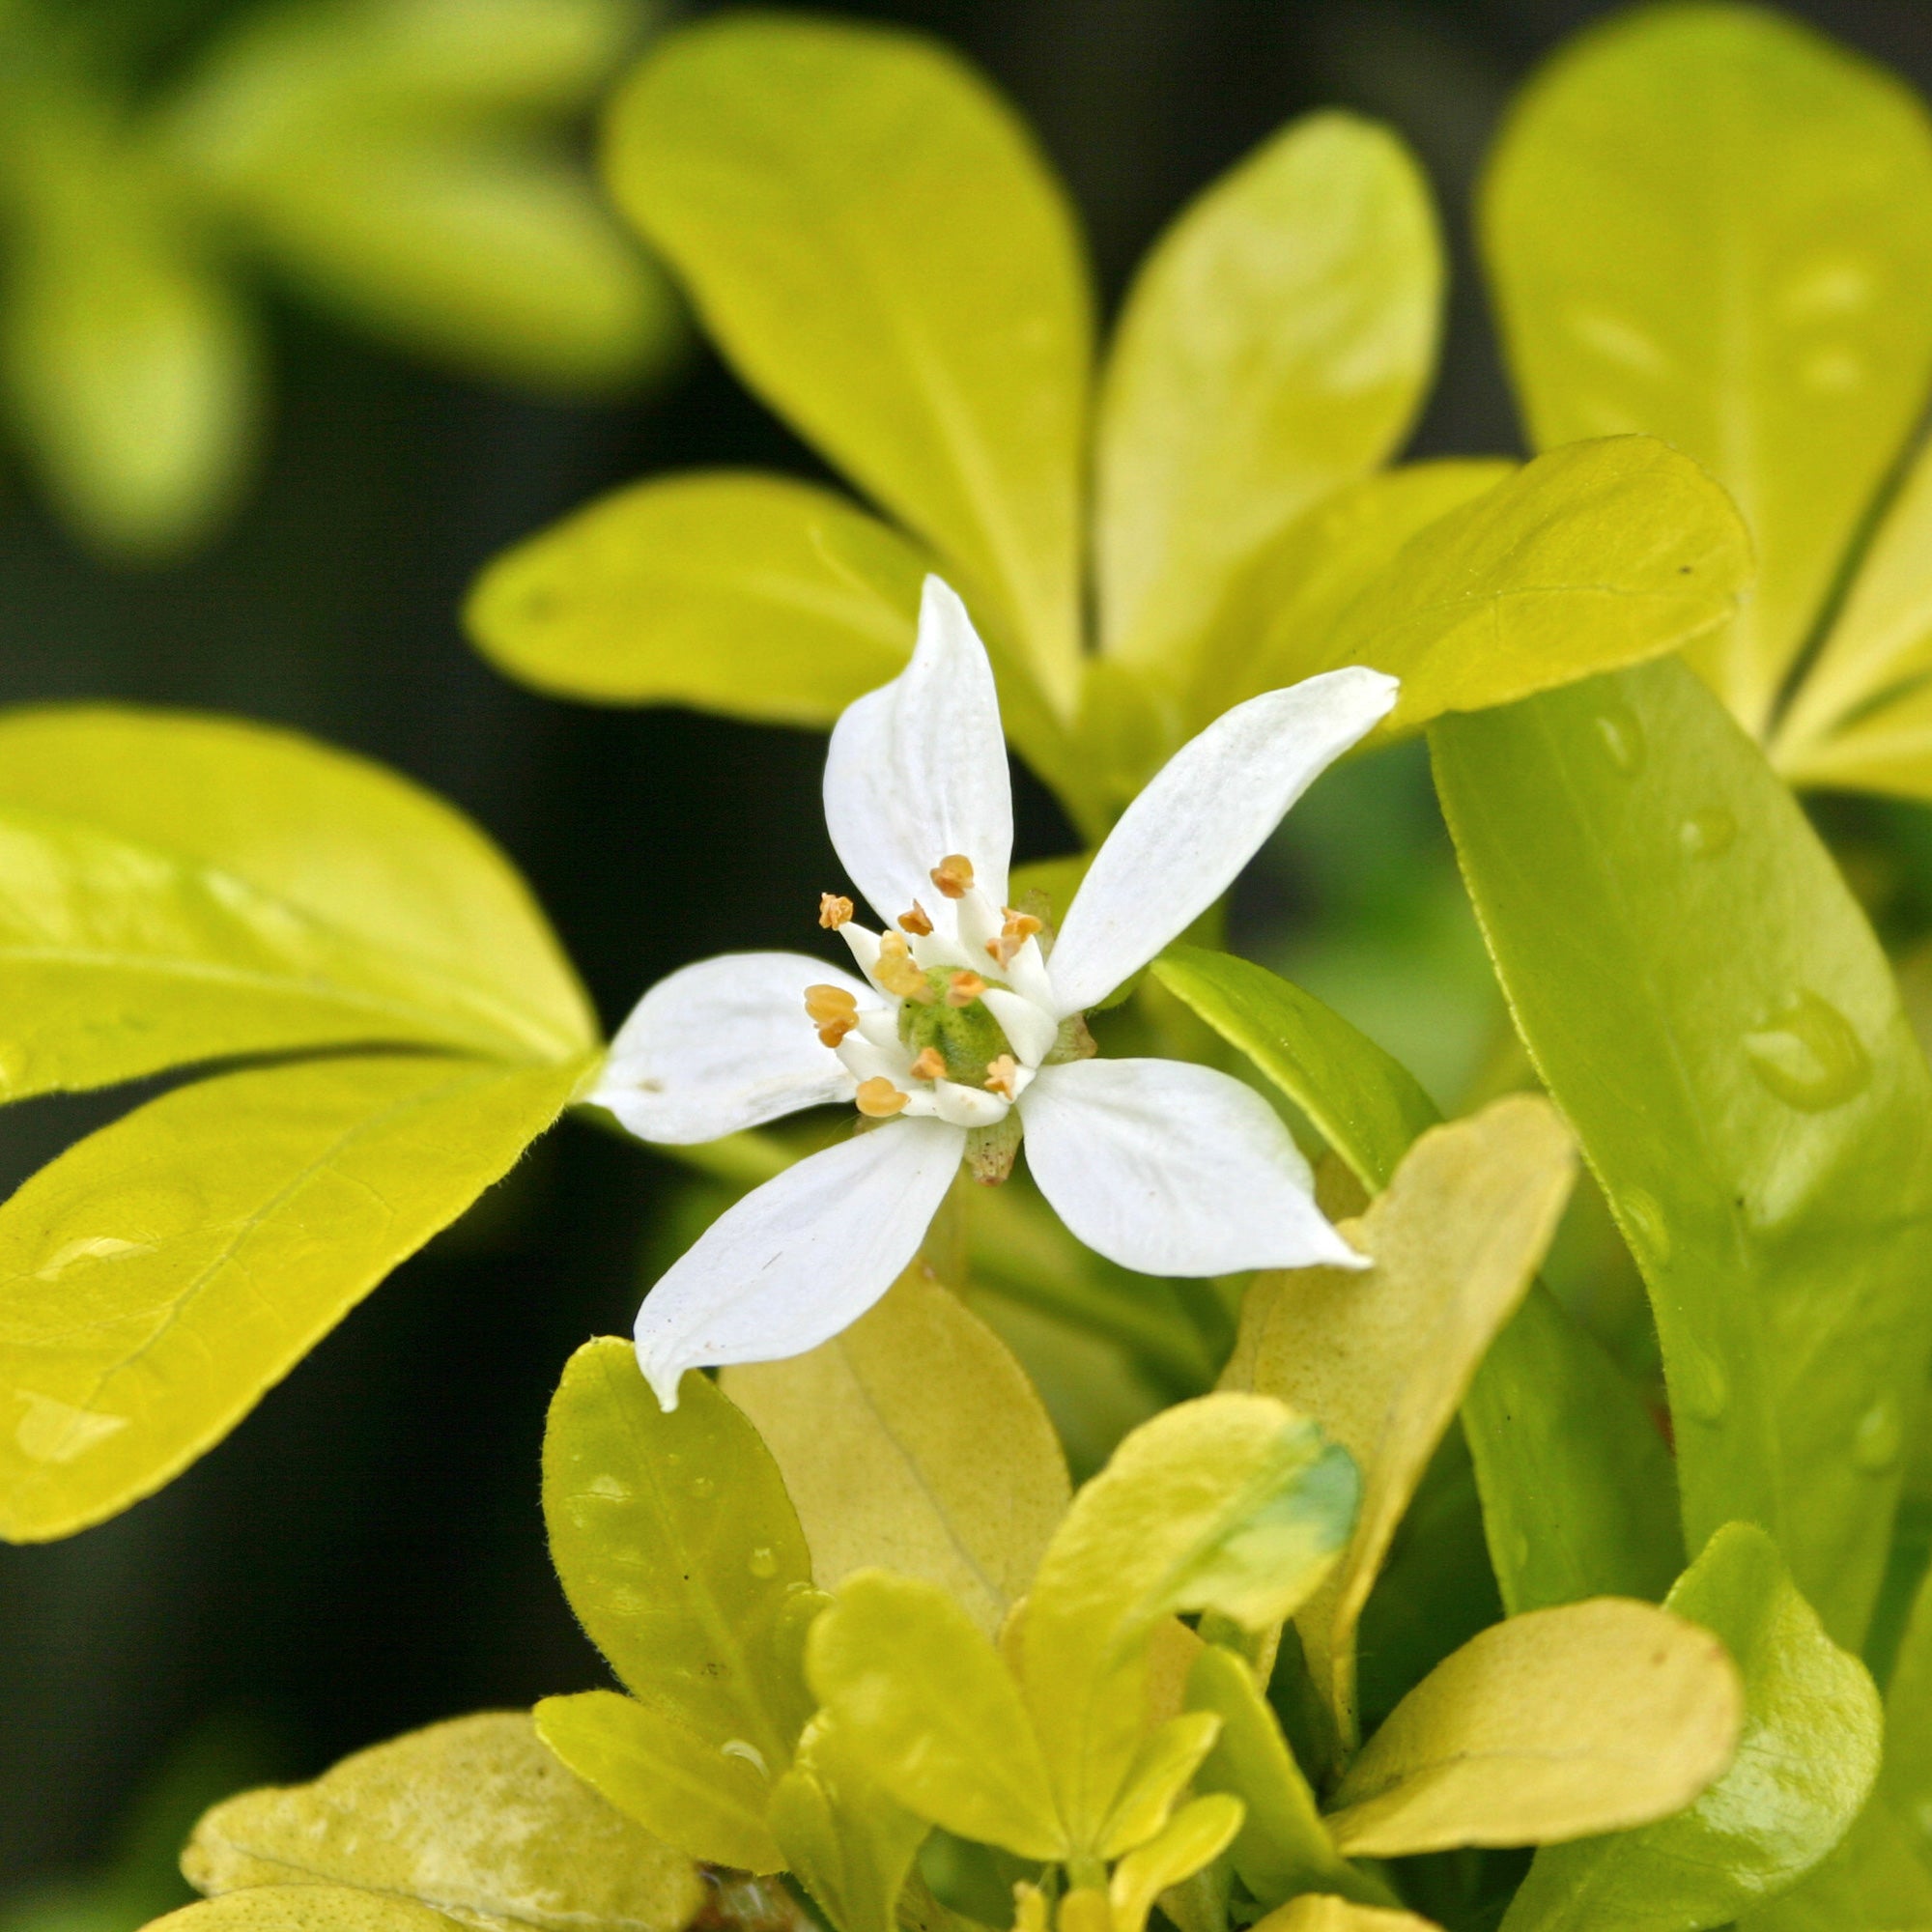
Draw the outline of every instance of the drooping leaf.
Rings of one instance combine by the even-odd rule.
[[[781,724],[829,725],[848,702],[897,675],[912,643],[926,558],[905,537],[831,492],[776,475],[722,471],[647,480],[601,498],[496,558],[478,581],[465,611],[469,633],[497,667],[543,691],[604,702],[672,702]]]
[[[1598,1599],[1508,1619],[1458,1650],[1404,1699],[1356,1759],[1336,1792],[1327,1827],[1341,1851],[1383,1857],[1474,1845],[1551,1844],[1595,1833],[1621,1832],[1681,1810],[1731,1764],[1745,1713],[1738,1668],[1713,1634],[1668,1610],[1624,1599]]]
[[[1861,1640],[1885,1561],[1905,1430],[1924,1389],[1932,1324],[1920,1265],[1932,1218],[1932,1079],[1901,1010],[1893,976],[1831,858],[1755,748],[1683,667],[1661,664],[1435,728],[1436,782],[1492,952],[1537,1067],[1580,1138],[1650,1288],[1669,1383],[1688,1541],[1695,1548],[1731,1518],[1760,1520],[1778,1536],[1799,1584],[1841,1642]]]
[[[606,167],[618,202],[684,279],[707,327],[744,378],[874,497],[926,538],[957,574],[970,606],[984,600],[1061,710],[1070,713],[1077,670],[1082,455],[1090,364],[1091,309],[1077,238],[1063,192],[1011,111],[956,56],[921,37],[855,24],[757,14],[705,23],[667,37],[618,96],[610,122]]]
[[[1442,274],[1441,247],[1421,171],[1391,132],[1349,115],[1328,111],[1294,122],[1212,185],[1174,223],[1144,263],[1127,298],[1106,371],[1097,421],[1096,542],[1104,648],[1175,679],[1234,576],[1312,503],[1383,461],[1407,429],[1434,362]]]
[[[813,1598],[808,1548],[776,1465],[752,1426],[706,1377],[687,1375],[675,1411],[662,1411],[628,1343],[608,1339],[587,1343],[572,1356],[552,1403],[544,1446],[544,1507],[551,1550],[567,1597],[584,1629],[634,1695],[717,1751],[737,1742],[771,1777],[781,1774],[810,1711],[799,1652]]]
[[[1205,1646],[1190,1672],[1187,1694],[1190,1707],[1210,1711],[1221,1719],[1222,1729],[1196,1780],[1201,1790],[1228,1792],[1241,1800],[1244,1809],[1242,1828],[1229,1850],[1235,1869],[1252,1895],[1265,1907],[1304,1890],[1325,1890],[1364,1903],[1392,1903],[1385,1887],[1338,1854],[1319,1814],[1316,1800],[1247,1664],[1223,1648]]]
[[[1111,1876],[1108,1890],[1113,1932],[1143,1932],[1156,1899],[1210,1863],[1227,1848],[1240,1827],[1242,1811],[1238,1801],[1222,1793],[1196,1799],[1179,1810],[1161,1834],[1120,1860]]]
[[[365,1042],[430,1043],[519,1062],[566,1060],[595,1045],[594,1021],[577,980],[523,884],[496,848],[453,810],[381,769],[278,730],[197,716],[49,707],[0,716],[0,1097],[106,1084],[200,1059]]]
[[[150,1922],[150,1932],[446,1932],[459,1921],[414,1900],[344,1887],[298,1883],[256,1887],[185,1906]]]
[[[1773,1541],[1755,1525],[1732,1524],[1719,1531],[1668,1599],[1668,1608],[1717,1634],[1742,1670],[1747,1714],[1735,1760],[1688,1810],[1638,1831],[1541,1850],[1504,1922],[1508,1932],[1690,1932],[1726,1923],[1781,1892],[1819,1862],[1852,1825],[1878,1773],[1882,1720],[1877,1694],[1861,1663],[1833,1645],[1811,1608],[1797,1592]]]
[[[1535,1286],[1489,1349],[1465,1401],[1463,1421],[1481,1485],[1486,1533],[1506,1606],[1513,1612],[1603,1595],[1661,1597],[1683,1564],[1670,1455],[1637,1397],[1602,1348],[1541,1286]],[[1434,1104],[1406,1069],[1311,995],[1248,961],[1179,945],[1154,963],[1151,972],[1296,1103],[1368,1190],[1385,1188],[1410,1143],[1438,1119]],[[1229,1368],[1240,1374],[1241,1344]]]
[[[1008,1666],[965,1610],[934,1583],[874,1570],[848,1577],[811,1630],[808,1653],[811,1686],[850,1754],[902,1806],[949,1831],[1037,1860],[1064,1858],[1069,1848],[1033,1726]]]
[[[1257,1275],[1244,1303],[1236,1384],[1276,1397],[1310,1416],[1347,1448],[1363,1473],[1362,1506],[1344,1560],[1296,1615],[1304,1651],[1346,1741],[1356,1731],[1355,1629],[1399,1521],[1491,1342],[1524,1295],[1567,1202],[1576,1165],[1573,1143],[1547,1100],[1524,1095],[1507,1097],[1473,1119],[1432,1129],[1415,1142],[1381,1197],[1344,1232],[1375,1264],[1366,1274],[1323,1268]]]
[[[1760,730],[1876,485],[1900,449],[1932,370],[1932,133],[1918,99],[1890,76],[1771,10],[1728,4],[1645,9],[1599,29],[1557,57],[1518,102],[1492,163],[1482,207],[1484,241],[1530,435],[1541,447],[1629,430],[1660,435],[1708,467],[1738,499],[1759,547],[1759,587],[1737,623],[1700,647],[1696,661],[1750,730]]]
[[[542,1747],[525,1713],[496,1713],[439,1723],[349,1757],[312,1784],[256,1791],[229,1800],[204,1815],[183,1858],[184,1871],[200,1889],[225,1895],[263,1886],[278,1894],[264,1916],[266,1922],[388,1931],[392,1918],[380,1902],[408,1900],[480,1928],[535,1927],[547,1932],[680,1932],[696,1914],[703,1892],[694,1865],[611,1807]],[[347,1910],[303,1919],[279,1894],[294,1885],[353,1888],[371,1902],[360,1924]]]
[[[867,1315],[837,1338],[802,1357],[728,1370],[723,1387],[753,1423],[777,1461],[811,1548],[813,1574],[821,1587],[834,1588],[854,1571],[874,1566],[935,1582],[954,1596],[990,1636],[1028,1585],[1071,1496],[1064,1460],[1039,1396],[1005,1346],[954,1296],[916,1264]]]
[[[331,1057],[233,1072],[176,1090],[87,1138],[31,1179],[0,1208],[0,1534],[16,1541],[60,1537],[104,1519],[158,1487],[215,1442],[385,1274],[470,1205],[554,1120],[586,1071],[586,1063],[517,1067],[437,1056]]]
[[[1348,1456],[1308,1420],[1264,1396],[1221,1393],[1170,1408],[1126,1437],[1103,1472],[1081,1490],[1040,1566],[1019,1634],[1023,1681],[1068,1834],[1077,1846],[1096,1845],[1140,1744],[1149,1642],[1157,1622],[1178,1613],[1211,1609],[1253,1631],[1280,1622],[1317,1587],[1345,1546],[1357,1509],[1358,1477]]]

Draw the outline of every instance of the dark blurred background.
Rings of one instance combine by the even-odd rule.
[[[0,1550],[0,1920],[94,1924],[169,1904],[151,1877],[184,1809],[238,1781],[308,1776],[348,1750],[432,1719],[591,1684],[599,1670],[553,1585],[536,1504],[543,1407],[566,1352],[587,1334],[628,1330],[640,1240],[678,1177],[652,1155],[566,1122],[479,1208],[358,1309],[220,1448],[156,1498],[67,1544]],[[473,812],[522,864],[612,1025],[655,977],[723,946],[795,944],[788,909],[833,873],[814,801],[823,740],[666,712],[599,711],[544,701],[498,679],[465,646],[456,611],[474,571],[498,549],[618,480],[680,466],[745,463],[824,473],[701,346],[650,396],[615,407],[544,407],[426,372],[289,304],[270,311],[277,391],[267,469],[242,515],[208,554],[173,569],[115,571],[88,561],[49,520],[11,459],[0,459],[0,702],[98,697],[213,708],[291,724],[393,763]],[[1607,7],[1556,0],[938,0],[846,10],[931,28],[983,63],[1018,101],[1073,186],[1109,304],[1152,236],[1189,196],[1289,117],[1338,102],[1394,122],[1433,173],[1456,251],[1445,359],[1414,453],[1513,451],[1519,443],[1466,236],[1469,185],[1504,100],[1542,53]],[[1403,1053],[1449,1098],[1478,1074],[1496,1013],[1416,754],[1322,787],[1271,850],[1240,911],[1256,942]],[[1846,0],[1792,10],[1932,90],[1932,12],[1917,0]],[[33,1103],[0,1114],[0,1190],[126,1099]],[[231,9],[195,0],[128,0],[186,44]],[[1037,809],[1021,840],[1043,856],[1061,836]],[[97,1882],[121,1861],[121,1891]]]

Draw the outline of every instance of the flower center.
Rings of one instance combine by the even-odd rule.
[[[922,976],[926,997],[907,997],[899,1009],[896,1025],[900,1041],[915,1057],[915,1064],[935,1065],[924,1057],[935,1055],[938,1076],[974,1088],[985,1087],[993,1061],[1012,1053],[1006,1034],[980,997],[990,983],[975,973],[948,967],[934,967]]]

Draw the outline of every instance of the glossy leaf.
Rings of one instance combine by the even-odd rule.
[[[1504,1922],[1508,1932],[1581,1932],[1614,1926],[1618,1932],[1688,1932],[1727,1923],[1787,1888],[1822,1860],[1852,1824],[1878,1775],[1881,1724],[1878,1696],[1862,1664],[1834,1646],[1792,1583],[1772,1539],[1752,1525],[1721,1528],[1672,1593],[1667,1606],[1721,1637],[1743,1673],[1747,1711],[1734,1763],[1688,1810],[1644,1829],[1540,1852]]]
[[[1492,1559],[1508,1607],[1517,1612],[1607,1593],[1661,1598],[1683,1563],[1673,1470],[1662,1436],[1603,1348],[1540,1286],[1535,1286],[1489,1349],[1464,1403],[1464,1428],[1476,1463]],[[1406,1069],[1314,997],[1250,962],[1194,948],[1173,947],[1150,970],[1296,1103],[1366,1189],[1386,1187],[1408,1145],[1438,1119],[1434,1104]]]
[[[1901,1010],[1892,974],[1832,860],[1756,750],[1684,668],[1663,664],[1436,727],[1436,783],[1492,953],[1537,1067],[1580,1138],[1649,1285],[1669,1382],[1688,1540],[1695,1547],[1731,1517],[1756,1519],[1778,1535],[1800,1585],[1841,1641],[1861,1639],[1885,1562],[1905,1423],[1921,1397],[1932,1332],[1920,1264],[1932,1219],[1932,1079]]]
[[[895,531],[829,491],[775,475],[722,471],[647,480],[601,498],[497,557],[479,579],[466,609],[466,624],[487,657],[507,673],[549,693],[605,702],[675,702],[781,724],[829,725],[848,702],[896,676],[910,649],[926,561],[920,551]]]
[[[940,44],[904,33],[825,20],[755,14],[713,21],[668,37],[617,98],[609,126],[607,169],[618,202],[684,279],[708,328],[744,378],[872,497],[926,538],[958,575],[968,603],[988,602],[994,631],[1012,635],[1059,708],[1070,713],[1077,671],[1082,457],[1090,352],[1090,300],[1069,208],[1028,133],[980,78]]]
[[[254,1887],[183,1907],[149,1922],[156,1932],[446,1932],[459,1922],[414,1900],[344,1887],[298,1883]]]
[[[1490,1343],[1521,1300],[1566,1206],[1576,1168],[1573,1143],[1547,1100],[1524,1095],[1506,1097],[1480,1115],[1423,1134],[1366,1215],[1343,1231],[1375,1264],[1365,1275],[1325,1268],[1259,1274],[1245,1298],[1231,1383],[1277,1397],[1309,1415],[1347,1448],[1363,1473],[1362,1506],[1342,1563],[1297,1614],[1303,1649],[1346,1741],[1355,1736],[1355,1628],[1401,1520]]]
[[[1775,12],[1745,6],[1690,5],[1637,12],[1581,39],[1550,64],[1518,102],[1492,163],[1482,209],[1485,244],[1530,435],[1541,447],[1625,430],[1658,434],[1707,466],[1741,504],[1760,550],[1758,590],[1736,625],[1700,647],[1696,660],[1749,729],[1760,730],[1879,479],[1900,450],[1932,371],[1932,135],[1918,100],[1892,77]]]
[[[596,1043],[595,1024],[582,990],[526,890],[497,849],[453,810],[383,770],[282,731],[209,718],[92,708],[43,708],[0,715],[0,1095],[108,1084],[199,1059],[364,1042],[434,1043],[523,1062],[573,1058]]]
[[[225,1435],[386,1273],[468,1208],[554,1119],[586,1070],[583,1063],[526,1069],[426,1055],[326,1058],[233,1072],[169,1093],[79,1143],[26,1182],[0,1208],[0,1378],[8,1406],[0,1441],[0,1534],[16,1541],[59,1537],[102,1520],[157,1488]]]
[[[1063,1858],[1068,1849],[1043,1761],[1018,1690],[1000,1656],[963,1608],[935,1584],[870,1570],[847,1579],[811,1630],[808,1653],[811,1686],[848,1749],[867,1773],[908,1810],[952,1832],[1037,1860]]]
[[[1241,1807],[1237,1800],[1219,1794],[1197,1799],[1179,1809],[1160,1835],[1130,1853],[1115,1866],[1108,1888],[1113,1932],[1142,1932],[1156,1899],[1213,1861],[1227,1847],[1240,1827]]]
[[[1071,1497],[1065,1462],[1048,1417],[1029,1378],[1005,1347],[957,1298],[916,1264],[867,1315],[834,1340],[801,1357],[727,1370],[723,1384],[775,1456],[811,1548],[813,1575],[822,1587],[833,1588],[858,1569],[878,1567],[934,1581],[959,1601],[988,1636],[994,1634],[1028,1584]]]
[[[1142,266],[1124,306],[1103,383],[1097,429],[1097,566],[1105,649],[1169,675],[1179,671],[1234,577],[1311,504],[1382,462],[1408,428],[1434,363],[1442,277],[1441,249],[1422,172],[1391,132],[1349,115],[1327,111],[1293,123],[1209,187],[1170,228]]]
[[[1201,1790],[1228,1792],[1243,1802],[1244,1821],[1229,1851],[1234,1867],[1250,1893],[1265,1907],[1304,1890],[1322,1890],[1369,1903],[1390,1903],[1386,1888],[1338,1855],[1319,1813],[1316,1800],[1246,1662],[1219,1646],[1205,1646],[1188,1676],[1189,1707],[1212,1712],[1222,1719],[1218,1740],[1196,1779]]]
[[[697,1911],[703,1891],[693,1864],[615,1811],[555,1760],[538,1741],[526,1713],[483,1714],[438,1724],[351,1756],[312,1784],[249,1792],[219,1804],[203,1817],[183,1858],[184,1870],[199,1889],[220,1894],[253,1887],[345,1886],[382,1898],[410,1900],[481,1927],[526,1926],[559,1932],[680,1932]],[[390,1920],[371,1913],[369,1932]]]
[[[1308,1893],[1293,1900],[1257,1921],[1257,1931],[1275,1932],[1440,1932],[1434,1922],[1404,1911],[1359,1905],[1340,1896]]]
[[[1172,1407],[1126,1437],[1103,1472],[1081,1490],[1040,1566],[1020,1632],[1023,1681],[1068,1833],[1077,1846],[1096,1845],[1139,1745],[1150,1638],[1157,1622],[1174,1614],[1211,1609],[1250,1630],[1262,1630],[1293,1612],[1334,1564],[1354,1522],[1359,1482],[1349,1458],[1310,1422],[1266,1396],[1221,1394]]]
[[[924,1821],[895,1804],[866,1772],[857,1755],[844,1746],[835,1726],[821,1713],[804,1733],[796,1762],[772,1794],[771,1821],[792,1873],[803,1882],[840,1932],[896,1932],[895,1906],[928,1829]]]
[[[1731,1764],[1746,1712],[1738,1669],[1716,1637],[1677,1614],[1630,1600],[1605,1598],[1522,1615],[1494,1626],[1453,1654],[1405,1698],[1369,1743],[1336,1791],[1328,1827],[1340,1850],[1354,1855],[1386,1856],[1475,1845],[1550,1844],[1595,1833],[1620,1832],[1679,1811]]]
[[[539,1737],[556,1757],[610,1804],[692,1859],[763,1874],[782,1869],[787,1861],[767,1820],[777,1774],[758,1747],[744,1737],[705,1735],[675,1712],[606,1690],[543,1699],[533,1712]]]

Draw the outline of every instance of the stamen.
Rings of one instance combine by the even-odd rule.
[[[932,1004],[935,995],[923,973],[913,959],[906,939],[900,934],[889,931],[881,936],[878,957],[873,969],[873,977],[882,987],[899,998],[921,1004]]]
[[[957,900],[973,888],[975,880],[974,867],[964,855],[954,854],[947,857],[929,874],[936,889],[949,899]]]
[[[897,923],[905,932],[917,936],[929,936],[933,930],[931,920],[919,901],[915,900],[910,911],[899,916]]]
[[[807,987],[805,1001],[806,1015],[817,1026],[819,1040],[828,1047],[836,1048],[858,1024],[856,997],[846,989],[826,983]]]
[[[819,905],[818,922],[822,928],[833,930],[840,928],[852,919],[854,912],[853,902],[850,898],[830,894],[821,894]]]
[[[987,990],[987,983],[980,976],[970,970],[962,970],[953,974],[949,983],[945,1001],[950,1008],[961,1009],[970,1006]]]
[[[938,1049],[927,1045],[913,1061],[909,1070],[912,1077],[919,1080],[933,1081],[945,1077],[947,1064]]]
[[[909,1103],[909,1095],[895,1088],[891,1081],[882,1076],[875,1076],[859,1084],[855,1097],[860,1113],[871,1119],[889,1119],[902,1111]]]
[[[1019,1068],[1011,1054],[1001,1054],[988,1063],[986,1079],[982,1083],[987,1090],[1009,1101],[1015,1098]]]
[[[1002,932],[996,939],[987,942],[985,950],[1003,969],[1009,965],[1026,942],[1043,929],[1043,922],[1036,917],[1007,907]]]

